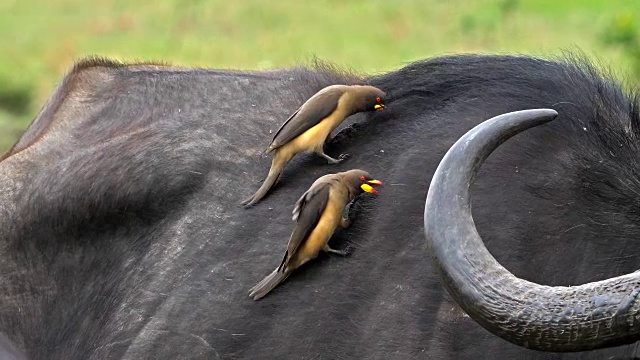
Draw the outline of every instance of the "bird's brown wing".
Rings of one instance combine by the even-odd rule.
[[[299,247],[308,237],[313,230],[317,225],[327,205],[329,198],[331,184],[328,182],[323,182],[305,192],[297,202],[294,211],[294,218],[297,222],[289,241],[285,255],[280,266],[281,268],[291,256],[296,252]]]
[[[322,120],[333,112],[337,108],[339,99],[345,91],[340,88],[334,88],[318,93],[308,100],[286,120],[276,132],[268,149],[275,149],[287,143],[293,139],[319,123]]]

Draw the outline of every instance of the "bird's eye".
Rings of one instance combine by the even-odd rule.
[[[365,180],[365,176],[361,176],[360,179],[360,180],[364,181]]]
[[[377,97],[376,100],[377,102],[381,102],[381,98],[379,97]]]

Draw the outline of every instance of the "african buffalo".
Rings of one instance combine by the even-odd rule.
[[[0,162],[0,324],[2,354],[12,353],[12,343],[30,359],[418,359],[606,358],[635,356],[639,352],[624,325],[618,323],[619,339],[597,345],[606,348],[581,352],[565,352],[593,349],[587,337],[562,337],[567,343],[554,348],[553,332],[530,332],[535,341],[516,345],[508,334],[495,331],[508,317],[479,318],[472,297],[462,299],[469,318],[441,283],[437,249],[426,244],[423,216],[429,183],[447,150],[470,129],[494,116],[518,110],[546,108],[559,113],[555,120],[528,130],[505,142],[484,161],[472,187],[473,223],[493,257],[515,276],[530,282],[552,286],[580,285],[636,271],[640,252],[635,250],[640,237],[640,119],[637,97],[625,91],[611,75],[598,73],[586,60],[570,57],[548,60],[519,56],[464,55],[428,59],[386,74],[364,78],[324,65],[260,72],[221,71],[150,64],[126,65],[98,58],[80,61],[67,75],[23,136]],[[252,301],[247,291],[279,264],[292,228],[291,211],[297,199],[320,175],[360,167],[386,183],[378,196],[362,195],[351,209],[354,224],[336,234],[332,245],[353,247],[351,257],[322,256],[298,270],[263,300]],[[339,83],[369,83],[387,92],[386,110],[352,116],[328,145],[330,154],[349,153],[351,158],[336,166],[310,155],[289,163],[279,184],[256,206],[247,210],[239,203],[259,185],[271,162],[259,157],[275,129],[301,104],[322,87]],[[435,217],[446,218],[449,207],[431,208]],[[475,287],[490,290],[505,284],[486,282]],[[452,289],[446,273],[442,272],[447,288]]]

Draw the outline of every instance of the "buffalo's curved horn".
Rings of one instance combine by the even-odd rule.
[[[485,121],[468,132],[453,145],[441,161],[433,177],[428,193],[424,215],[425,232],[428,245],[445,287],[468,315],[492,333],[508,341],[530,349],[561,352],[589,350],[635,342],[640,339],[640,272],[576,286],[544,286],[518,278],[499,264],[486,248],[474,225],[470,203],[470,186],[481,163],[503,142],[522,131],[548,122],[556,118],[557,112],[549,109],[533,109],[503,114]]]

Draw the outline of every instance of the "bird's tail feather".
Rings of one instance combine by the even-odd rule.
[[[263,158],[268,154],[274,150],[274,149],[270,146],[266,148],[260,153],[260,157]]]
[[[251,289],[249,296],[253,298],[253,300],[258,300],[265,296],[279,284],[282,282],[290,275],[291,271],[284,270],[280,272],[278,267],[273,272],[268,275]]]
[[[263,198],[272,187],[276,184],[280,177],[286,164],[290,159],[290,157],[279,156],[276,154],[273,159],[271,167],[268,175],[258,190],[250,197],[244,200],[242,203],[246,208],[257,203]]]

